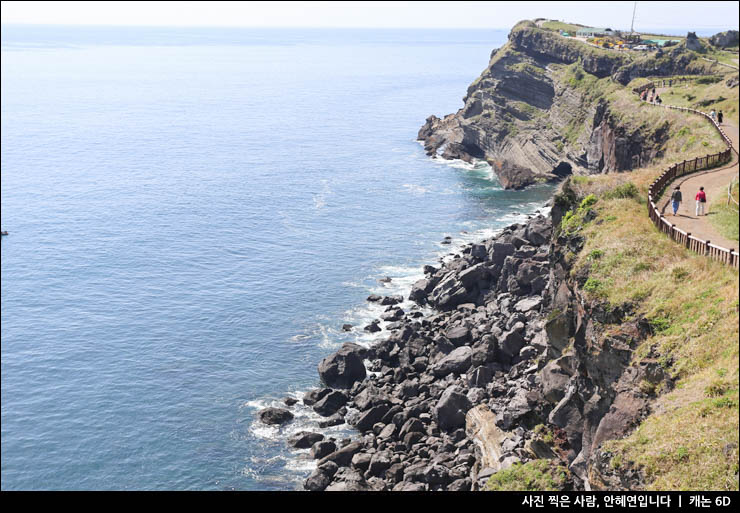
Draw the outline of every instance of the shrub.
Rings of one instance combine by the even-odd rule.
[[[671,325],[671,321],[666,317],[656,317],[649,320],[650,325],[655,333],[660,333],[665,331],[669,329]]]
[[[557,491],[562,490],[566,483],[569,473],[568,468],[545,459],[539,459],[522,464],[518,462],[508,469],[502,470],[492,475],[486,486],[486,490],[491,491]]]
[[[679,447],[676,452],[677,459],[682,461],[688,459],[688,449],[685,447]]]
[[[720,81],[723,80],[723,76],[717,76],[711,75],[713,76],[707,76],[698,78],[696,81],[697,84],[712,84]]]
[[[727,386],[722,380],[716,380],[706,387],[705,392],[709,397],[719,397],[723,395],[727,390]]]
[[[594,293],[598,292],[603,284],[600,281],[594,278],[588,278],[583,287],[583,289],[589,292]]]
[[[591,206],[597,202],[597,198],[594,194],[590,194],[584,198],[581,202],[579,208],[582,209],[586,209]]]
[[[618,186],[611,190],[604,193],[603,197],[606,199],[615,199],[634,198],[638,198],[640,195],[639,191],[635,185],[631,182],[627,182]]]
[[[687,276],[688,278],[689,273],[685,268],[681,267],[677,267],[672,270],[672,276],[675,282],[676,281],[683,281]]]

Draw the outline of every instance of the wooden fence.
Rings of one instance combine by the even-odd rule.
[[[697,76],[676,76],[660,77],[654,78],[649,82],[638,87],[633,88],[633,93],[640,94],[645,90],[660,87],[671,87],[680,84],[684,84],[714,75],[699,75]]]
[[[709,240],[701,240],[682,230],[675,225],[666,220],[657,207],[655,202],[669,183],[680,176],[719,166],[731,161],[733,149],[729,138],[719,124],[707,114],[694,109],[664,105],[652,104],[658,106],[695,113],[703,116],[710,120],[722,137],[728,147],[724,151],[677,163],[666,170],[651,184],[648,190],[648,211],[650,218],[659,230],[668,235],[676,242],[695,252],[738,269],[740,259],[737,251],[733,248],[729,249],[712,244]],[[645,84],[652,87],[654,83]],[[640,92],[647,87],[643,86]]]

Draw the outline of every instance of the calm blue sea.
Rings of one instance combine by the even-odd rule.
[[[1,242],[2,296],[2,489],[119,490],[289,490],[297,488],[315,465],[304,452],[290,449],[284,439],[294,431],[316,428],[318,418],[311,410],[296,408],[296,421],[282,428],[266,427],[255,420],[258,409],[318,386],[317,363],[346,341],[373,342],[361,329],[376,314],[364,300],[371,293],[405,293],[423,268],[451,250],[438,243],[449,234],[457,245],[483,238],[540,207],[551,195],[551,186],[538,186],[522,192],[502,191],[487,166],[431,161],[414,138],[427,115],[456,112],[467,87],[487,65],[491,50],[505,42],[505,30],[306,30],[2,27],[2,229],[11,232]],[[342,323],[356,324],[360,332],[343,333]],[[386,275],[393,279],[387,286],[376,281]],[[335,436],[345,436],[347,427],[337,427]]]

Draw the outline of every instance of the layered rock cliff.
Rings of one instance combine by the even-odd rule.
[[[669,135],[663,127],[648,131],[643,127],[620,123],[604,93],[609,84],[624,85],[637,77],[704,71],[696,62],[696,55],[683,46],[675,47],[671,52],[641,56],[631,53],[596,48],[537,27],[532,22],[520,22],[511,32],[505,45],[492,53],[488,67],[468,88],[463,107],[456,113],[441,118],[431,115],[419,131],[418,139],[423,141],[427,154],[447,159],[461,159],[465,161],[487,160],[504,188],[520,188],[539,181],[556,180],[572,173],[583,174],[604,173],[631,170],[660,155],[660,148]]]

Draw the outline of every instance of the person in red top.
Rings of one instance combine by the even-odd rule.
[[[704,210],[704,206],[706,202],[706,195],[704,191],[704,187],[700,187],[700,189],[696,195],[695,199],[696,201],[696,216],[705,215]]]

